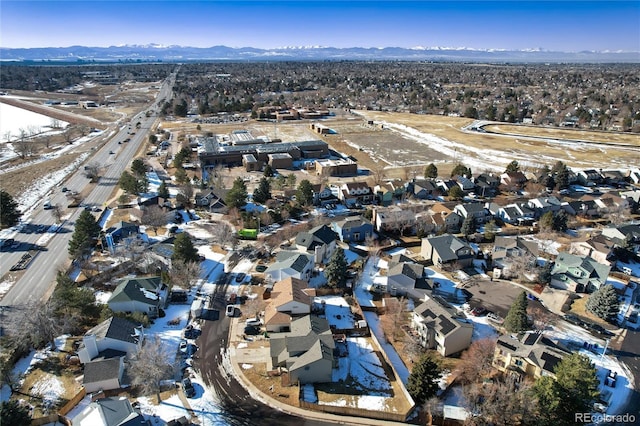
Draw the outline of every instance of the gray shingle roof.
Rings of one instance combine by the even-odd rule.
[[[121,359],[119,358],[112,358],[89,362],[84,365],[84,383],[94,383],[115,378],[119,378],[120,365]]]
[[[137,344],[139,340],[141,326],[122,318],[116,317],[114,316],[104,321],[88,331],[86,335],[95,335],[97,339],[104,338],[109,338],[126,342]]]

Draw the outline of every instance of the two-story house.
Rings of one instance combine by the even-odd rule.
[[[481,197],[493,197],[497,195],[499,191],[500,178],[491,174],[483,173],[475,178],[475,188],[474,190],[475,194]]]
[[[365,241],[368,238],[375,236],[373,226],[371,222],[361,216],[351,216],[344,219],[334,222],[331,225],[333,229],[338,235],[342,242],[351,243],[357,243]]]
[[[559,346],[541,333],[535,332],[527,332],[519,338],[515,338],[508,335],[501,336],[496,343],[493,361],[492,363],[495,368],[502,372],[516,375],[518,379],[525,378],[535,379],[545,376],[555,377],[555,367],[569,352]]]
[[[431,261],[436,267],[442,267],[448,264],[456,263],[462,267],[466,267],[472,264],[473,258],[473,250],[467,242],[451,234],[445,234],[440,236],[425,238],[422,239],[420,255],[424,258]]]
[[[397,205],[394,206],[377,208],[374,211],[373,215],[376,231],[402,231],[414,228],[416,221],[416,216],[415,212],[408,208]]]
[[[429,199],[433,199],[441,195],[441,189],[437,185],[435,180],[427,179],[416,179],[407,183],[406,187],[406,191],[410,197],[423,200]]]
[[[535,217],[538,218],[550,211],[554,213],[558,211],[562,208],[561,202],[554,196],[549,196],[545,197],[540,197],[529,200],[527,206],[535,212]]]
[[[605,284],[610,271],[610,266],[601,264],[589,256],[578,256],[564,252],[560,252],[555,261],[554,267],[551,272],[551,278],[550,285],[555,288],[582,293],[591,293]]]
[[[326,264],[333,254],[336,248],[339,237],[337,233],[327,225],[325,224],[313,228],[307,232],[302,232],[297,235],[295,240],[295,244],[298,250],[312,255],[315,263],[320,264]]]
[[[459,353],[470,346],[473,332],[473,323],[460,314],[456,312],[454,308],[438,297],[434,296],[429,298],[414,309],[412,315],[411,327],[415,330],[418,336],[419,343],[424,347],[428,349],[435,349],[443,356],[449,356]]]
[[[311,279],[314,265],[314,260],[312,255],[306,253],[302,253],[298,251],[288,251],[284,250],[277,253],[275,262],[268,267],[264,272],[265,280],[269,282],[274,282],[283,280],[287,278],[294,278],[307,281]]]
[[[140,350],[144,337],[143,326],[131,322],[119,317],[110,317],[85,333],[81,344],[78,350],[78,356],[81,363],[86,363],[97,357],[108,357],[108,355],[120,355],[135,354]]]
[[[480,225],[490,221],[494,218],[484,204],[480,203],[465,203],[463,204],[459,204],[455,206],[454,211],[464,219],[470,216],[474,219],[476,225]]]
[[[289,277],[289,278],[276,282],[271,291],[271,297],[268,304],[265,309],[265,318],[264,316],[265,327],[268,332],[285,332],[290,330],[292,318],[308,315],[310,313],[313,299],[315,296],[315,289],[309,287],[307,282],[299,279]]]
[[[340,188],[340,191],[338,197],[347,207],[352,207],[358,204],[370,204],[376,199],[372,190],[365,182],[351,182],[343,184]]]

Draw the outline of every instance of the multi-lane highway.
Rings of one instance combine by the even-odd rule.
[[[14,273],[18,279],[0,301],[0,305],[8,306],[22,304],[45,297],[55,282],[57,272],[65,267],[68,261],[67,246],[73,232],[73,227],[83,207],[79,207],[62,214],[66,218],[60,230],[46,237],[47,233],[18,233],[14,239],[21,244],[15,250],[4,250],[0,255],[0,276],[5,276],[14,265],[28,252],[36,256],[26,270]],[[100,167],[100,179],[81,202],[82,206],[103,207],[108,200],[118,182],[120,176],[145,140],[149,130],[155,125],[160,102],[170,99],[175,78],[175,72],[162,85],[154,103],[145,110],[135,115],[129,122],[117,129],[115,135],[89,158],[84,164],[97,163]],[[62,184],[70,191],[74,191],[79,194],[86,193],[91,184],[86,176],[84,168],[80,167]],[[44,230],[49,228],[56,222],[51,211],[43,209],[44,199],[29,219],[29,230],[41,225]],[[49,199],[52,205],[59,205],[64,210],[69,203],[68,199],[61,186],[54,189]],[[38,247],[42,250],[29,250]],[[129,131],[136,131],[132,136]],[[129,142],[122,142],[129,137]]]

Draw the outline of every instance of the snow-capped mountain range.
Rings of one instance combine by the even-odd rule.
[[[155,61],[176,62],[205,61],[316,60],[387,60],[477,62],[499,63],[504,62],[595,63],[613,62],[640,63],[640,52],[610,51],[589,51],[571,52],[551,51],[539,48],[516,50],[490,49],[477,49],[462,47],[431,47],[417,46],[408,48],[398,47],[360,47],[340,48],[324,46],[290,46],[268,49],[246,47],[236,48],[219,45],[205,48],[171,45],[148,44],[144,45],[125,45],[105,47],[72,46],[66,47],[20,48],[0,48],[0,61],[32,61],[72,62],[83,61]]]

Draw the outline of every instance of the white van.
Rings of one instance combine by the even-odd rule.
[[[53,208],[52,207],[52,205],[50,200],[48,200],[44,202],[43,207],[45,210]]]

